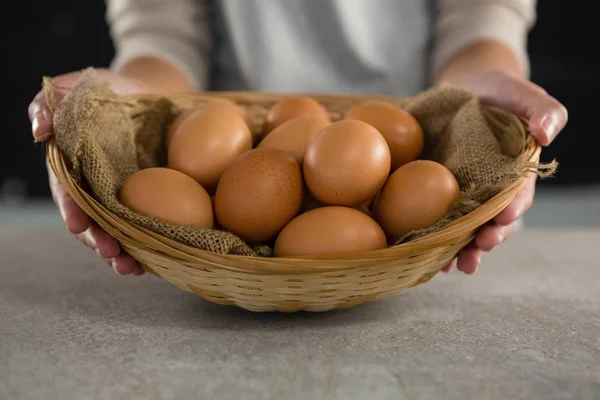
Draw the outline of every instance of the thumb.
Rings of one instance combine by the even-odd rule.
[[[565,107],[552,97],[547,95],[542,98],[537,99],[533,104],[529,111],[525,116],[529,121],[529,129],[531,133],[541,145],[546,146],[551,143],[565,126],[568,120],[568,113]]]
[[[29,118],[32,124],[32,130],[35,141],[44,141],[51,135],[52,127],[52,113],[46,102],[46,99],[44,91],[40,91],[33,100],[29,106],[28,109]]]
[[[568,120],[568,113],[565,107],[557,100],[540,87],[529,81],[499,73],[485,79],[475,92],[478,96],[481,103],[505,109],[515,114],[525,117],[529,122],[529,129],[531,133],[541,145],[548,146],[565,126]]]
[[[77,78],[77,74],[74,73],[58,77],[56,78],[44,78],[44,89],[38,92],[28,107],[28,112],[29,118],[32,124],[32,130],[35,141],[44,141],[50,136],[52,132],[53,112],[58,106],[62,100],[66,95]],[[51,84],[52,90],[47,93],[46,88]]]

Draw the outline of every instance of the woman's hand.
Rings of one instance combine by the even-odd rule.
[[[47,164],[49,183],[53,199],[57,206],[68,231],[75,235],[81,242],[93,249],[120,275],[141,275],[144,271],[131,256],[124,252],[117,241],[92,221],[67,193],[57,178],[49,164]],[[43,90],[36,95],[29,107],[29,117],[32,124],[33,137],[37,141],[46,141],[52,134],[52,113],[46,102]],[[118,93],[139,93],[147,90],[144,85],[106,70],[99,70],[99,75],[110,84],[112,90]],[[53,83],[65,90],[57,97],[59,103],[80,77],[79,71],[59,76],[52,79]]]
[[[476,94],[482,104],[499,107],[526,118],[529,122],[529,128],[531,133],[542,146],[546,146],[551,143],[567,123],[568,115],[566,108],[543,89],[527,80],[501,71],[488,70],[471,75],[461,82],[463,86]],[[467,274],[473,274],[477,269],[484,254],[504,242],[513,231],[513,224],[526,213],[532,205],[535,192],[536,175],[530,178],[522,191],[517,194],[509,206],[479,231],[473,243],[459,253],[458,257],[443,270],[449,272],[455,262],[459,270]]]

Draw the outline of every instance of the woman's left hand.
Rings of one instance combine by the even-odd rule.
[[[566,125],[568,118],[568,113],[564,106],[540,87],[527,80],[512,76],[504,72],[498,71],[486,71],[474,75],[463,82],[463,86],[477,95],[482,104],[499,107],[526,118],[529,122],[529,128],[531,133],[542,146],[548,146]],[[504,242],[513,231],[513,224],[524,215],[533,204],[537,176],[533,175],[522,191],[518,193],[508,207],[504,210],[478,232],[474,241],[466,248],[461,251],[455,260],[442,270],[447,273],[455,264],[459,270],[466,274],[472,274],[476,272],[484,254]]]

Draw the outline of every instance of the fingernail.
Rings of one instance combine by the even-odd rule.
[[[551,116],[546,116],[548,117],[545,117],[542,123],[542,128],[546,134],[551,142],[554,138],[556,134],[556,124],[554,120]]]
[[[52,113],[48,108],[44,107],[41,110],[45,119],[49,121],[52,121],[53,117]]]
[[[45,122],[45,117],[43,111],[42,112],[41,110],[36,112],[33,116],[32,121],[32,130],[33,136],[37,138],[38,137],[38,133],[37,132],[40,125],[44,122]]]
[[[498,240],[499,238],[498,244],[495,245],[494,248],[498,246],[503,243],[506,237],[505,232],[504,230],[500,230],[500,232],[498,234]]]
[[[473,275],[477,272],[478,268],[477,266],[474,270],[470,271],[461,270],[461,272],[465,275],[469,276]]]
[[[120,273],[117,268],[117,265],[115,260],[114,259],[111,263],[111,265],[114,271],[119,275],[124,275]]]

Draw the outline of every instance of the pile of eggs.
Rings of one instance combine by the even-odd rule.
[[[262,131],[253,133],[248,115],[239,105],[222,98],[180,113],[168,129],[165,142],[168,158],[167,166],[144,169],[133,174],[123,183],[119,192],[120,201],[134,211],[175,225],[227,230],[252,244],[273,243],[275,256],[281,257],[352,253],[383,249],[409,232],[431,226],[440,220],[461,195],[458,182],[449,170],[437,162],[419,159],[424,147],[424,133],[418,121],[408,112],[390,103],[376,100],[367,101],[352,108],[338,121],[332,122],[329,113],[318,101],[306,96],[289,96],[269,108]]]

